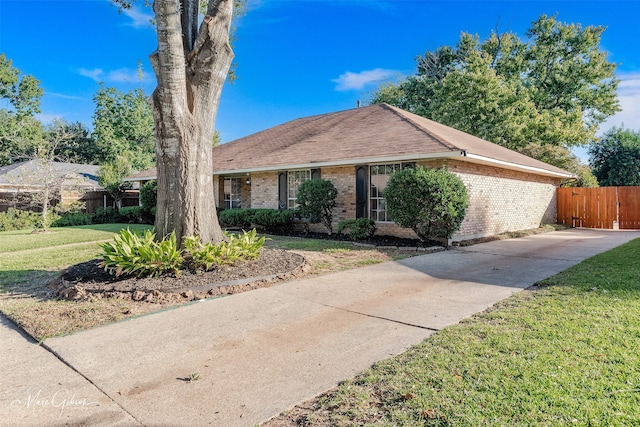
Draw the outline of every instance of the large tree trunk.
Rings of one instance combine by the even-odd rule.
[[[229,43],[229,33],[234,0],[210,0],[206,16],[198,31],[197,20],[198,0],[154,0],[158,39],[158,49],[150,56],[158,83],[153,95],[157,166],[158,194],[156,218],[156,233],[160,238],[175,231],[179,243],[184,236],[197,235],[204,242],[220,242],[224,237],[217,219],[214,196],[212,161],[212,146],[214,125],[221,92],[233,58],[233,53]]]

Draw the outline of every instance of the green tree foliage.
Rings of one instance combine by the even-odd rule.
[[[584,163],[566,147],[547,144],[543,145],[533,143],[519,149],[519,152],[528,156],[556,166],[572,173],[579,177],[575,180],[564,180],[561,187],[598,187],[598,181],[592,172],[589,166]]]
[[[332,234],[332,220],[333,210],[336,206],[337,190],[331,181],[320,179],[313,179],[304,182],[299,186],[297,195],[298,211],[301,217],[307,219],[312,223],[320,223],[327,228],[329,234]]]
[[[420,166],[416,168],[406,168],[392,175],[384,191],[384,195],[387,205],[388,213],[395,223],[403,227],[411,228],[421,240],[426,240],[439,238],[448,240],[458,230],[465,216],[468,205],[468,197],[465,185],[458,176],[444,169],[427,169]]]
[[[117,208],[121,208],[123,196],[127,190],[131,189],[131,182],[125,182],[122,180],[133,172],[131,164],[128,158],[123,156],[118,156],[112,161],[102,164],[98,172],[98,183],[115,199]]]
[[[640,132],[618,128],[612,128],[597,142],[593,142],[589,148],[590,162],[593,172],[601,186],[636,186],[640,185]]]
[[[145,211],[150,212],[155,208],[157,203],[157,182],[155,179],[144,184],[140,189],[139,197],[140,199],[140,204]]]
[[[40,122],[34,118],[35,114],[40,112],[40,99],[43,92],[39,85],[39,81],[30,75],[25,75],[12,65],[12,61],[8,59],[4,54],[0,54],[0,166],[11,164],[17,158],[26,157],[33,154],[33,144],[42,141],[42,128]]]
[[[102,152],[95,143],[88,128],[80,122],[68,122],[64,120],[55,120],[47,130],[45,135],[45,139],[50,140],[54,138],[60,140],[55,150],[55,156],[60,161],[83,164],[99,164],[102,159]]]
[[[108,88],[103,85],[94,96],[96,107],[93,119],[94,130],[93,135],[97,147],[100,151],[102,158],[100,163],[114,163],[118,157],[124,156],[129,159],[133,170],[143,170],[152,167],[155,163],[154,126],[152,110],[143,91],[138,89],[125,93],[121,92],[114,88]]]
[[[618,82],[614,75],[616,64],[607,61],[606,52],[600,48],[600,40],[605,27],[561,23],[553,16],[541,15],[526,33],[526,40],[522,40],[514,33],[492,33],[488,39],[481,42],[478,37],[463,33],[456,47],[444,46],[417,58],[418,72],[402,81],[381,86],[371,99],[372,103],[385,102],[512,149],[521,149],[530,144],[568,147],[583,145],[594,139],[599,125],[620,109],[616,94]]]

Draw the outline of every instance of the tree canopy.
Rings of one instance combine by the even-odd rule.
[[[488,39],[480,42],[479,37],[464,32],[456,46],[442,46],[417,58],[417,74],[399,82],[382,85],[372,97],[371,103],[385,102],[512,149],[519,150],[530,144],[547,144],[568,147],[587,144],[594,139],[599,125],[620,109],[616,94],[618,82],[614,75],[616,64],[608,61],[606,52],[599,46],[604,27],[562,23],[553,16],[541,15],[526,33],[525,41],[512,32],[500,33],[492,32]]]
[[[102,85],[94,96],[95,108],[93,119],[94,130],[93,135],[96,147],[100,154],[100,163],[113,163],[120,157],[127,157],[133,169],[139,171],[152,167],[155,163],[154,134],[154,126],[152,110],[142,89],[137,89],[127,92],[122,92],[114,88]]]
[[[621,128],[612,128],[604,134],[600,140],[591,144],[589,148],[590,162],[593,173],[601,186],[640,186],[640,132]]]
[[[18,157],[23,157],[33,152],[33,143],[39,142],[42,137],[42,127],[39,121],[33,116],[40,111],[40,99],[43,93],[40,82],[31,75],[26,75],[12,65],[12,61],[3,54],[0,55],[0,108],[0,130],[0,166],[10,164]]]

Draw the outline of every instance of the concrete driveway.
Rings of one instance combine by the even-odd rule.
[[[5,320],[0,327],[2,374],[0,389],[0,425],[45,425],[250,426],[263,421],[330,388],[381,360],[402,352],[441,329],[486,308],[544,278],[561,271],[593,255],[603,252],[640,236],[638,231],[567,230],[522,238],[491,242],[318,277],[311,277],[232,296],[201,302],[67,336],[45,340],[45,349],[28,340]],[[200,380],[189,382],[184,379],[197,372]]]

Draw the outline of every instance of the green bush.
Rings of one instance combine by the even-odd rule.
[[[225,234],[228,240],[217,244],[202,244],[198,236],[185,237],[183,240],[185,248],[192,256],[193,265],[196,270],[210,270],[215,266],[228,264],[232,264],[241,259],[254,259],[258,257],[266,237],[257,238],[257,234],[255,229],[249,232],[243,232],[243,234],[237,237],[231,234]]]
[[[219,216],[219,220],[221,225],[227,227],[233,227],[248,228],[252,224],[256,209],[228,209],[220,212]]]
[[[147,229],[142,235],[126,229],[121,231],[119,235],[114,236],[113,242],[99,243],[103,251],[102,256],[103,260],[100,264],[105,270],[117,277],[123,274],[134,274],[140,277],[145,276],[158,276],[171,273],[179,276],[183,261],[182,253],[177,244],[174,232],[166,238],[159,242],[155,241],[155,234]]]
[[[341,220],[338,224],[337,232],[341,233],[347,229],[347,233],[352,240],[364,240],[373,237],[376,231],[375,221],[367,218],[359,218],[357,219],[353,219]]]
[[[265,209],[256,209],[253,218],[253,224],[271,231],[276,230],[288,229],[292,226],[294,218],[294,212],[291,210]]]
[[[92,222],[92,215],[81,212],[71,212],[60,215],[60,217],[52,222],[52,227],[64,227],[71,226],[90,225]]]
[[[392,175],[384,191],[384,196],[390,217],[397,225],[410,228],[423,240],[438,238],[449,239],[459,228],[465,216],[468,203],[468,198],[465,185],[455,174],[444,169],[426,169],[420,166],[416,168],[407,168]]]
[[[109,223],[114,223],[125,222],[125,219],[119,214],[117,210],[111,207],[104,208],[98,208],[92,217],[92,223],[98,224]]]
[[[42,219],[42,214],[38,212],[19,210],[10,207],[6,212],[0,213],[0,231],[6,231],[30,229],[39,229],[43,228]],[[48,225],[57,220],[60,216],[51,211],[47,217]]]
[[[320,223],[327,228],[329,234],[332,234],[332,216],[333,210],[336,206],[336,199],[338,192],[332,182],[324,179],[312,179],[304,182],[299,186],[297,195],[298,211],[301,218],[308,219],[310,223]]]
[[[143,222],[143,208],[140,206],[132,206],[128,207],[123,207],[118,210],[118,214],[125,219],[128,223],[139,223]]]
[[[289,228],[293,223],[294,214],[293,211],[272,209],[230,209],[221,211],[219,219],[221,224],[226,227],[238,227],[246,229],[253,225],[270,230]]]
[[[157,205],[157,180],[152,180],[143,185],[140,189],[139,194],[140,205],[141,205],[144,211],[149,212]]]

